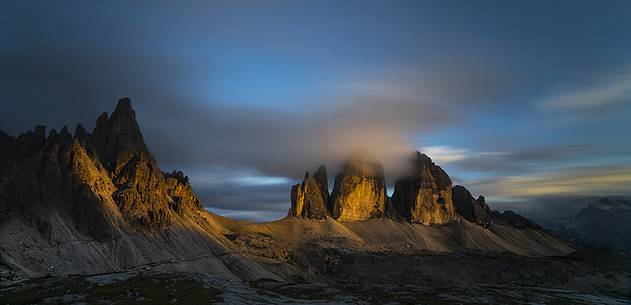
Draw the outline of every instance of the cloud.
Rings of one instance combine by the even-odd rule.
[[[225,217],[236,219],[249,221],[256,222],[261,222],[268,221],[271,219],[278,219],[285,215],[284,214],[273,211],[256,210],[248,211],[236,210],[215,208],[213,207],[206,207],[207,210],[213,213],[221,215]]]
[[[631,167],[610,167],[591,166],[587,167],[579,167],[563,168],[542,173],[525,176],[513,176],[503,177],[498,181],[490,181],[470,182],[474,185],[478,185],[483,184],[486,189],[492,190],[496,196],[511,197],[538,196],[547,195],[570,194],[594,195],[599,194],[603,195],[612,194],[627,194],[631,195]]]
[[[429,146],[424,148],[423,147],[423,152],[427,154],[435,163],[442,164],[447,164],[456,161],[467,159],[469,154],[469,149],[456,148],[449,146]]]
[[[556,111],[567,110],[582,110],[600,107],[616,103],[627,102],[631,101],[631,73],[625,73],[611,76],[604,79],[600,79],[593,84],[589,85],[581,85],[563,92],[540,99],[536,104],[539,109]]]
[[[428,88],[419,89],[414,79],[400,81],[403,76],[377,77],[375,73],[348,76],[348,81],[321,84],[319,95],[286,107],[271,107],[254,103],[233,104],[200,96],[187,90],[213,80],[211,76],[200,80],[197,68],[170,57],[154,56],[133,52],[101,51],[88,48],[80,50],[54,48],[0,53],[0,81],[4,84],[0,90],[0,102],[5,110],[0,115],[4,128],[13,134],[26,130],[37,124],[44,124],[55,128],[80,122],[89,128],[100,112],[111,111],[117,98],[125,96],[131,97],[146,140],[159,161],[169,167],[204,167],[217,166],[250,168],[268,176],[296,178],[302,176],[304,171],[325,162],[333,171],[341,160],[354,150],[370,150],[385,163],[386,168],[395,168],[397,160],[405,160],[407,155],[415,149],[411,138],[441,127],[458,123],[465,107],[452,107],[457,103],[465,103],[452,96],[453,103],[439,103],[442,90],[432,91]],[[467,86],[465,78],[461,76],[454,88],[461,86],[465,93],[475,86]],[[470,79],[479,85],[479,75]]]
[[[514,173],[525,173],[538,170],[545,165],[556,164],[571,161],[593,152],[594,148],[589,145],[581,144],[561,144],[557,145],[539,146],[520,148],[501,148],[497,151],[479,152],[474,152],[470,151],[465,154],[455,154],[463,158],[456,158],[449,164],[453,167],[469,172],[483,172],[487,174],[500,174],[504,175]],[[452,148],[453,151],[462,151],[463,149]]]

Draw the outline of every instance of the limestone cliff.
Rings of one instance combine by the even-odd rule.
[[[321,193],[325,190],[321,184],[322,181],[320,176],[320,181],[317,180],[307,172],[302,183],[293,186],[291,192],[291,206],[288,215],[312,219],[325,219],[329,214],[325,198],[328,198],[328,191],[324,191],[327,193]]]
[[[455,214],[452,199],[452,184],[450,178],[439,166],[435,165],[429,157],[424,154],[417,152],[411,160],[411,172],[406,176],[397,180],[392,198],[393,204],[398,213],[409,221],[414,223],[431,224],[443,224],[454,220]]]
[[[331,211],[332,217],[341,221],[357,221],[383,217],[386,209],[386,203],[387,199],[384,172],[382,165],[368,156],[355,156],[344,164],[342,170],[336,177],[331,199]]]
[[[470,192],[463,186],[458,185],[453,187],[452,192],[452,198],[456,213],[468,220],[479,225],[486,227],[491,224],[491,211],[488,205],[487,205],[483,196],[479,196],[478,199],[474,199]]]

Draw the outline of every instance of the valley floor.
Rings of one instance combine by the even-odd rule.
[[[409,255],[378,253],[329,253],[323,257],[329,260],[329,267],[318,271],[325,276],[318,280],[281,281],[270,279],[247,281],[226,278],[220,275],[201,272],[168,272],[148,265],[128,271],[89,275],[50,276],[31,279],[11,279],[4,274],[4,281],[0,287],[0,304],[556,304],[631,304],[631,252],[593,249],[582,249],[566,257],[543,257],[489,256],[477,254],[437,255]],[[331,262],[343,262],[339,266]]]
[[[214,275],[202,273],[160,273],[148,270],[88,276],[75,276],[33,279],[0,287],[0,304],[179,304],[629,304],[628,300],[618,297],[586,293],[573,290],[521,285],[512,283],[493,285],[476,285],[469,287],[426,287],[419,285],[383,285],[373,284],[367,285],[314,282],[281,282],[270,280],[262,280],[251,282],[245,282],[230,280]]]

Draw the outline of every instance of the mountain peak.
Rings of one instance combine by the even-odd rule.
[[[60,206],[70,211],[70,218],[81,231],[95,237],[110,229],[111,223],[98,223],[96,228],[92,224],[96,218],[85,220],[96,215],[124,224],[128,229],[141,231],[166,228],[180,216],[186,216],[202,207],[186,177],[181,171],[168,174],[162,172],[146,146],[129,99],[125,98],[120,100],[111,116],[105,113],[99,116],[92,136],[81,125],[77,125],[73,136],[66,125],[58,131],[53,128],[46,139],[44,126],[37,126],[35,130],[23,133],[16,139],[0,136],[0,162],[0,176],[3,180],[0,190],[0,202],[5,197],[20,203],[20,207],[8,207],[9,213],[22,214],[28,217],[40,217],[35,213],[39,207]],[[22,173],[28,173],[28,183],[22,183]],[[11,176],[13,172],[21,174],[17,176]],[[29,194],[28,199],[21,194]]]
[[[291,206],[288,215],[291,216],[295,216],[313,219],[323,219],[330,214],[327,210],[327,201],[324,199],[328,197],[328,192],[326,195],[321,193],[323,188],[319,181],[315,178],[307,171],[301,184],[297,184],[292,187],[291,194]]]
[[[80,124],[77,124],[74,134],[74,138],[78,138],[80,140],[84,139],[87,135],[88,134],[84,127]]]
[[[127,97],[126,97],[119,99],[119,100],[115,109],[114,113],[121,112],[134,112],[133,107],[132,109],[131,99]]]
[[[128,125],[127,127],[132,127],[135,129],[139,129],[136,119],[135,111],[132,107],[131,100],[128,98],[121,98],[118,102],[116,107],[110,119],[110,123],[116,123]]]
[[[469,221],[485,227],[491,224],[491,213],[490,209],[486,203],[485,198],[480,195],[476,200],[472,195],[464,186],[457,185],[452,188],[452,200],[456,213],[457,213]]]
[[[395,184],[395,189],[392,198],[393,204],[397,211],[409,221],[417,223],[430,224],[440,224],[450,222],[456,217],[452,200],[452,183],[448,175],[426,155],[417,151],[413,156],[411,162],[407,175],[397,180]]]
[[[112,115],[108,118],[107,113],[103,113],[97,120],[93,133],[94,141],[101,158],[107,163],[114,161],[120,153],[144,153],[149,155],[149,151],[146,145],[138,124],[136,120],[135,112],[131,105],[131,100],[127,98],[120,99]]]
[[[383,217],[385,212],[387,197],[383,166],[372,155],[361,152],[361,154],[353,154],[349,160],[344,164],[340,173],[336,176],[333,191],[331,195],[330,207],[333,218],[343,221],[357,221]]]

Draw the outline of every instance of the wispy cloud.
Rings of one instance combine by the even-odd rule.
[[[259,222],[268,221],[271,219],[277,219],[283,216],[284,213],[281,213],[273,211],[262,211],[248,210],[246,211],[242,210],[220,209],[222,208],[205,207],[208,211],[231,218],[255,222]]]
[[[516,149],[514,148],[506,148],[499,151],[481,152],[477,152],[471,151],[467,153],[465,158],[455,158],[452,163],[453,166],[469,172],[502,173],[502,175],[507,175],[530,172],[539,168],[543,165],[570,161],[592,152],[593,148],[588,145],[570,144],[560,144],[558,145],[553,145],[530,147]],[[457,151],[460,149],[451,149]]]
[[[537,103],[538,108],[542,110],[576,110],[593,108],[620,102],[627,102],[631,101],[631,73],[622,73],[601,79],[592,83],[591,85],[583,86],[576,86],[575,88],[553,95],[542,98]]]
[[[425,153],[435,162],[441,164],[447,164],[456,161],[463,160],[472,154],[468,149],[461,148],[457,148],[450,146],[430,146],[424,148],[423,151]]]
[[[468,182],[478,189],[487,191],[498,197],[511,198],[529,197],[549,195],[608,195],[612,194],[631,195],[631,167],[625,166],[614,167],[610,166],[587,166],[583,167],[571,167],[549,170],[541,173],[519,176],[512,176]]]
[[[244,186],[260,186],[284,184],[288,184],[292,182],[289,178],[278,176],[269,176],[252,169],[236,168],[216,166],[210,166],[212,167],[193,168],[185,170],[190,179],[195,182],[196,185],[203,186],[221,185],[227,183],[232,183]]]

